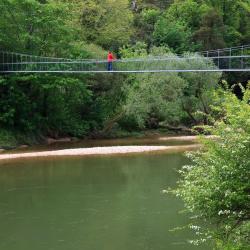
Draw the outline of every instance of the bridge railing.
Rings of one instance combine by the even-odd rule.
[[[250,71],[250,46],[242,46],[227,49],[223,49],[198,53],[187,53],[180,56],[171,53],[161,57],[154,57],[136,58],[115,60],[113,63],[113,68],[112,72],[151,72],[174,71]],[[106,60],[77,59],[77,60],[61,58],[47,57],[42,57],[22,54],[18,53],[0,52],[0,72],[4,72],[8,73],[15,72],[70,72],[83,73],[108,72]]]
[[[159,59],[133,60],[135,61],[127,60],[118,60],[113,62],[113,68],[112,72],[141,72],[180,71],[216,71],[220,70],[225,71],[245,71],[250,70],[250,56],[244,56],[222,57],[219,58],[215,57],[197,57],[199,56],[181,58],[177,57],[173,58],[173,57]],[[44,62],[40,61],[38,62],[17,62],[0,64],[0,71],[3,72],[87,72],[107,72],[107,62],[105,61],[90,62],[82,61],[60,62]]]

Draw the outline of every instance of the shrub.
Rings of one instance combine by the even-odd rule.
[[[217,138],[215,139],[201,139],[203,146],[199,152],[189,154],[194,163],[189,166],[184,166],[181,172],[183,179],[179,182],[179,186],[176,191],[176,195],[181,197],[184,201],[187,209],[191,212],[195,213],[199,219],[209,222],[214,226],[205,234],[201,237],[207,238],[209,235],[216,239],[218,249],[246,249],[249,245],[250,219],[250,197],[249,193],[250,189],[250,107],[249,103],[250,97],[250,88],[245,91],[243,100],[239,100],[236,96],[229,92],[222,92],[221,90],[215,94],[215,99],[221,104],[213,109],[221,119],[216,121],[214,126],[207,129]]]

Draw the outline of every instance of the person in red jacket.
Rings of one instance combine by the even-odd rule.
[[[108,71],[112,71],[113,69],[113,61],[115,58],[113,55],[111,51],[109,51],[108,54],[107,58],[108,64]]]

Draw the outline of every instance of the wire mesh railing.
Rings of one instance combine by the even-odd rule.
[[[25,72],[41,72],[76,73],[87,73],[110,72],[136,73],[137,72],[162,72],[175,71],[179,72],[192,71],[250,71],[250,46],[248,45],[243,46],[195,53],[188,53],[181,55],[177,55],[170,53],[164,56],[158,57],[154,57],[150,56],[141,58],[135,58],[114,60],[112,63],[112,70],[108,71],[108,63],[106,60],[86,59],[71,59],[37,56],[8,52],[0,52],[0,72],[4,73]]]

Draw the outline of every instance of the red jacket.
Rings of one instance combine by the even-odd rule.
[[[109,53],[107,57],[108,62],[111,62],[115,59],[112,53]]]

